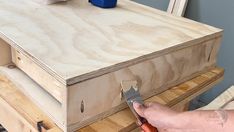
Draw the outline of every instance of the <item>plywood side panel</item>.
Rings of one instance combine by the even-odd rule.
[[[10,45],[9,45],[4,41],[0,38],[0,66],[1,66],[11,63],[11,52]]]
[[[168,106],[174,109],[176,109],[179,107],[183,106],[191,100],[197,96],[212,88],[215,85],[220,82],[223,78],[224,70],[220,68],[215,68],[201,75],[183,83],[179,85],[172,87],[166,91],[157,95],[154,96],[144,101],[151,102],[157,102]],[[138,127],[137,126],[135,122],[136,120],[130,109],[125,109],[112,115],[104,119],[98,121],[77,131],[78,132],[101,132],[104,130],[110,132],[124,132],[133,130]]]
[[[213,40],[210,40],[201,44],[182,49],[157,58],[122,69],[118,71],[85,81],[81,83],[74,85],[68,87],[68,125],[80,124],[89,119],[91,120],[91,118],[106,111],[106,113],[111,113],[116,111],[124,107],[120,105],[123,101],[121,99],[121,89],[120,84],[122,80],[137,80],[140,88],[140,92],[143,96],[145,98],[149,97],[157,93],[159,93],[165,90],[169,87],[180,83],[183,81],[190,79],[199,74],[199,72],[203,72],[215,65],[216,59],[210,56],[213,54],[217,54],[217,51],[213,49],[219,46],[216,45],[220,45],[220,37]],[[80,109],[83,101],[84,107],[84,112],[82,113]],[[103,113],[100,117],[105,116]]]

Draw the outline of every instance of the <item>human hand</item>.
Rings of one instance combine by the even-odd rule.
[[[176,128],[176,123],[177,125],[178,121],[176,118],[179,113],[175,111],[174,111],[169,108],[158,103],[147,103],[144,105],[142,105],[136,102],[133,103],[134,108],[139,115],[144,118],[152,125],[158,128],[167,129],[172,129]]]

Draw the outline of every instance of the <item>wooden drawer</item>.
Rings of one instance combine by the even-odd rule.
[[[3,72],[0,72],[0,122],[8,132],[39,132],[37,131],[46,132],[61,132],[61,131],[46,114],[40,110],[38,106],[37,106],[27,97],[21,92],[16,85],[10,80],[5,76]]]

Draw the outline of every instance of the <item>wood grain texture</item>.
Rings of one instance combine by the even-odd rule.
[[[6,76],[1,73],[0,76],[0,123],[10,132],[19,132],[17,131],[24,132],[36,132],[38,131],[37,127],[37,123],[41,121],[43,121],[44,124],[47,130],[48,130],[57,126],[52,122],[50,118],[49,118],[28,98],[23,94],[19,91],[15,84],[12,83]]]
[[[118,111],[127,106],[122,104],[124,101],[121,97],[121,87],[120,85],[123,80],[136,80],[138,83],[140,93],[143,98],[148,98],[154,95],[162,92],[166,90],[171,87],[188,80],[208,70],[216,64],[216,57],[220,43],[220,38],[216,38],[200,44],[175,51],[151,60],[128,67],[122,69],[115,72],[111,73],[79,83],[68,87],[68,107],[67,111],[68,119],[68,125],[75,128],[80,127],[88,123],[111,114]],[[85,109],[83,113],[80,110],[82,101],[85,105]]]
[[[17,68],[10,69],[6,67],[2,67],[1,65],[0,70],[0,77],[2,76],[12,81],[11,82],[9,85],[9,86],[13,86],[12,87],[22,91],[29,99],[43,110],[52,120],[62,128],[65,126],[65,118],[62,106],[62,104],[60,103],[55,99],[51,96],[37,84],[30,78],[20,70]]]
[[[48,129],[47,132],[59,132],[63,130],[61,130],[53,124],[53,123],[40,109],[42,108],[37,107],[30,99],[23,95],[21,91],[17,90],[18,88],[14,83],[3,74],[0,74],[0,102],[4,99],[5,104],[15,111],[15,113],[19,114],[26,123],[30,124],[25,126],[30,127],[35,127],[36,122],[43,121],[45,125]],[[183,83],[177,86],[173,87],[166,91],[162,93],[147,100],[148,101],[156,101],[163,104],[167,105],[171,107],[176,106],[184,105],[184,101],[188,101],[192,99],[193,95],[198,93],[201,94],[203,89],[207,90],[212,86],[219,82],[217,80],[222,79],[224,70],[220,68],[215,68],[206,73],[191,80]],[[135,123],[135,118],[127,108],[121,111],[104,119],[99,121],[78,131],[81,132],[99,132],[106,131],[111,132],[132,130],[137,127]],[[5,124],[9,123],[11,127],[13,122],[9,120],[2,120],[5,115],[0,112],[0,122],[6,121]],[[1,110],[7,107],[3,106],[1,102],[0,104]],[[9,113],[13,113],[7,109],[6,112]],[[22,119],[17,117],[15,121]],[[209,86],[209,88],[206,87]],[[13,119],[15,118],[10,118]]]
[[[126,0],[119,0],[117,8],[106,10],[99,8],[93,6],[85,0],[74,0],[59,4],[46,6],[36,4],[27,0],[0,0],[0,36],[15,48],[20,51],[24,52],[29,55],[34,62],[64,84],[73,84],[91,78],[95,77],[133,65],[137,63],[151,59],[162,55],[173,50],[177,50],[186,47],[202,42],[221,35],[222,30],[218,29],[182,18],[179,19],[166,13]]]
[[[223,79],[224,70],[220,68],[215,68],[206,73],[199,76],[193,79],[183,83],[168,90],[160,94],[146,100],[148,102],[155,101],[173,108],[176,109],[179,107],[183,106],[191,100],[197,96],[203,93],[212,87]],[[119,131],[122,132],[134,130],[137,126],[135,123],[135,118],[129,109],[125,109],[121,111],[102,120],[96,122],[79,130],[79,132],[100,132],[104,131],[113,132]]]
[[[65,94],[65,92],[66,86],[65,86],[59,81],[49,74],[43,69],[37,65],[32,61],[28,58],[30,57],[28,56],[23,53],[18,51],[13,48],[11,48],[12,56],[12,61],[18,68],[23,69],[23,71],[27,74],[34,80],[43,88],[47,91],[55,98],[60,102],[63,103],[65,99],[63,99],[63,94]]]
[[[8,44],[0,38],[0,66],[2,66],[10,63],[11,61],[11,50],[9,44]]]

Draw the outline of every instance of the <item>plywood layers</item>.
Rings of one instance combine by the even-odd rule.
[[[224,73],[224,70],[219,68],[215,68],[206,73],[203,74],[189,81],[185,82],[166,91],[158,95],[148,99],[145,101],[155,101],[173,108],[176,109],[183,106],[184,105],[197,96],[203,93],[212,87],[216,84],[221,81]],[[96,122],[79,130],[79,132],[101,132],[105,131],[112,132],[120,131],[122,132],[134,130],[137,127],[135,123],[136,120],[132,113],[131,113],[129,109],[125,109],[117,113],[102,120]]]
[[[147,98],[163,91],[182,82],[192,78],[206,71],[212,67],[216,64],[216,56],[218,52],[221,37],[206,42],[167,54],[168,55],[163,56],[129,67],[120,70],[115,72],[111,73],[79,83],[68,87],[68,109],[67,113],[68,117],[68,126],[72,128],[78,128],[87,124],[95,120],[106,116],[126,107],[126,105],[122,105],[123,101],[121,97],[121,89],[120,84],[122,80],[136,80],[140,88],[140,92],[143,98]],[[80,111],[82,102],[84,103],[84,111],[82,114],[81,109]]]

